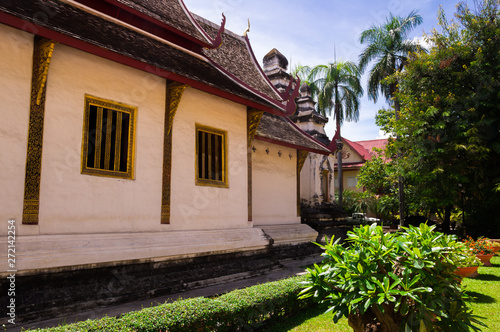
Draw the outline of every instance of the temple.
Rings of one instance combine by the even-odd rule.
[[[275,268],[279,259],[310,253],[318,233],[300,221],[301,170],[307,167],[308,156],[313,156],[331,173],[330,151],[321,137],[290,120],[298,105],[300,114],[307,94],[298,80],[289,78],[285,85],[274,87],[271,72],[261,69],[253,54],[248,37],[238,35],[224,29],[226,18],[222,16],[220,26],[192,14],[180,0],[117,0],[103,1],[81,0],[7,0],[0,3],[0,51],[2,55],[0,85],[3,120],[0,125],[2,171],[0,175],[2,186],[0,219],[15,226],[15,262],[7,266],[7,227],[0,228],[3,257],[0,266],[3,290],[8,271],[15,271],[17,315],[19,322],[76,312],[93,307],[166,294],[214,282],[227,275],[241,277]],[[329,181],[321,199],[333,199]],[[278,75],[283,63],[277,62],[275,68]],[[1,306],[7,306],[8,297],[2,297]]]

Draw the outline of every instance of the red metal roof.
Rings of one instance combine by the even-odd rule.
[[[365,161],[372,160],[370,159],[378,153],[372,149],[376,148],[379,149],[384,149],[387,143],[387,139],[378,139],[372,140],[358,141],[354,142],[342,137],[344,144],[346,144],[360,156],[363,160],[362,162],[348,163],[343,163],[343,168],[358,168],[364,165]]]

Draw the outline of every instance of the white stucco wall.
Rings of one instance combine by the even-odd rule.
[[[316,131],[323,134],[326,134],[324,128],[324,124],[320,124],[311,120],[310,121],[302,122],[297,123],[297,124],[303,131],[310,132]]]
[[[315,159],[311,159],[311,153],[309,153],[302,167],[300,174],[300,196],[301,200],[311,201],[313,196],[315,195],[315,179],[316,175],[315,168],[316,170],[315,164],[316,165]]]
[[[175,259],[200,254],[264,249],[269,245],[269,239],[261,229],[248,222],[247,145],[246,106],[191,88],[186,88],[174,120],[171,212],[171,225],[160,224],[165,100],[165,79],[59,44],[55,48],[48,75],[45,111],[39,217],[39,225],[22,225],[22,218],[33,48],[33,35],[0,24],[0,97],[3,119],[0,123],[0,159],[2,163],[0,205],[0,218],[6,223],[9,218],[16,218],[16,268],[24,273],[66,266],[92,264],[113,264],[118,261]],[[135,137],[134,179],[130,180],[81,174],[82,137],[85,94],[137,107]],[[257,175],[256,219],[265,224],[299,222],[296,212],[295,177],[296,154],[294,149],[280,148],[284,155],[278,160],[262,159],[261,176]],[[195,186],[195,123],[227,131],[229,188]],[[0,270],[7,271],[7,236],[0,238],[1,255]],[[0,234],[7,234],[7,227],[0,227]],[[277,159],[278,148],[270,146]]]
[[[68,233],[97,233],[160,230],[161,180],[163,149],[163,129],[165,106],[165,80],[155,76],[75,49],[61,44],[56,44],[49,71],[46,99],[40,199],[39,229],[41,234]],[[81,159],[84,99],[86,94],[123,103],[137,107],[136,127],[134,179],[130,180],[81,174]]]
[[[301,194],[301,200],[306,200],[309,204],[314,203],[320,203],[324,201],[324,190],[322,182],[323,182],[324,170],[331,172],[328,187],[329,195],[328,202],[332,202],[335,198],[335,193],[333,177],[334,163],[334,159],[332,154],[327,156],[314,153],[309,153],[304,163],[304,165],[301,171],[301,186],[300,190]]]
[[[0,183],[0,219],[2,223],[0,234],[7,234],[7,221],[12,218],[16,221],[17,230],[21,232],[23,228],[21,224],[24,194],[24,183],[26,159],[30,93],[33,46],[33,35],[0,24],[0,78],[0,95],[2,120],[0,122],[0,158],[1,162]]]
[[[256,149],[252,154],[252,212],[254,226],[262,225],[285,224],[300,223],[300,217],[297,217],[297,197],[296,174],[297,154],[295,149],[285,147],[257,140],[254,140],[252,144]],[[281,157],[277,154],[280,150],[282,154]],[[266,153],[265,149],[269,149],[269,153]]]
[[[247,168],[247,149],[246,106],[191,88],[187,88],[184,93],[175,116],[173,133],[172,168],[171,227],[176,230],[187,229],[211,229],[248,227],[248,208],[247,195],[248,191]],[[221,188],[195,185],[195,127],[196,123],[227,132],[228,188]]]

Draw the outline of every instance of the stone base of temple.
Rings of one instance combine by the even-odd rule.
[[[158,233],[79,235],[56,235],[19,237],[19,265],[25,269],[18,269],[15,279],[16,323],[20,324],[68,315],[95,308],[182,292],[188,290],[245,278],[265,273],[280,267],[280,260],[307,256],[318,251],[316,246],[310,242],[316,240],[317,233],[306,225],[289,224],[269,227],[256,227],[248,229],[167,233]],[[0,281],[0,289],[8,289],[10,280],[3,276]],[[0,306],[7,307],[9,298],[2,297]],[[7,318],[0,318],[0,324],[6,324]]]

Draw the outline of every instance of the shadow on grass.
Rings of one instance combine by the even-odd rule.
[[[471,301],[469,302],[480,303],[495,303],[496,301],[496,299],[490,296],[480,293],[472,291],[466,291],[466,293],[470,298]]]
[[[500,281],[500,276],[499,276],[492,274],[488,274],[480,273],[480,274],[473,278],[473,279],[487,281]]]
[[[317,306],[313,307],[306,310],[300,314],[290,317],[285,317],[280,320],[272,322],[272,325],[268,326],[264,326],[254,331],[263,332],[285,332],[290,330],[302,324],[309,319],[316,317],[324,313],[327,309],[327,307],[322,305]]]

